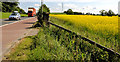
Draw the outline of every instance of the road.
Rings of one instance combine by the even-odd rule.
[[[21,21],[19,20],[9,20],[8,18],[6,19],[0,19],[0,26],[11,23],[18,21]],[[21,17],[21,20],[23,20],[31,17]]]
[[[5,26],[2,26],[0,27],[1,30],[0,30],[0,33],[1,35],[0,35],[0,40],[2,40],[2,41],[0,41],[0,48],[2,48],[2,50],[0,50],[0,59],[3,54],[5,54],[11,46],[12,44],[15,43],[17,40],[26,34],[25,33],[27,33],[30,29],[29,28],[37,21],[37,18],[36,17],[31,17],[32,18],[25,19],[20,21],[12,24],[6,25]],[[1,55],[2,54],[2,55]]]

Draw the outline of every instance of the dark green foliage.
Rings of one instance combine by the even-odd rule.
[[[18,6],[19,2],[2,2],[2,12],[9,12],[18,11],[20,13],[25,14],[26,12],[22,9],[19,7]]]
[[[109,10],[107,14],[109,16],[114,16],[115,15],[113,11],[111,10]]]
[[[67,13],[67,11],[64,11],[64,13]]]
[[[71,15],[73,15],[75,13],[71,10],[73,9],[68,9],[66,12],[66,14]]]
[[[2,3],[0,1],[0,13],[2,10]]]
[[[83,15],[83,13],[81,12],[74,12],[74,15]]]
[[[67,11],[64,11],[64,13],[69,15],[94,15],[92,13],[86,13],[86,14],[83,13],[82,12],[73,12],[72,9],[68,9]],[[56,14],[55,14],[56,15]],[[95,15],[95,14],[94,14]]]
[[[102,16],[115,16],[115,13],[111,10],[108,11],[102,10],[100,12]]]
[[[43,14],[40,12],[50,12],[49,8],[44,4],[39,8],[39,12],[38,10],[37,16],[39,16]]]
[[[86,13],[86,15],[92,15],[92,13],[88,13],[90,12]]]
[[[102,14],[100,15],[104,16],[108,14],[105,14],[105,10],[98,11]]]
[[[45,17],[45,16],[49,16],[50,11],[49,8],[44,4],[39,9],[38,13],[37,14],[38,23],[36,23],[37,25],[34,26],[34,27],[45,26],[43,25],[44,22],[43,19],[49,19],[49,17]],[[44,17],[45,17],[45,18]]]

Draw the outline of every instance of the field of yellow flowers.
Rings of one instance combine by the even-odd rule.
[[[72,23],[67,27],[69,28],[70,26],[74,26],[74,27],[70,29],[76,30],[74,29],[78,29],[77,32],[81,34],[81,33],[85,33],[82,35],[86,34],[85,36],[90,39],[96,41],[96,42],[101,44],[109,48],[118,52],[120,48],[119,47],[120,45],[118,41],[118,16],[114,16],[110,17],[106,16],[100,16],[84,15],[50,15],[52,18],[51,19],[57,18],[58,21],[58,18],[61,22],[61,20],[64,21]],[[61,23],[57,21],[59,25]]]

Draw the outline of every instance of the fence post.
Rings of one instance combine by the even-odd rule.
[[[48,23],[49,19],[49,12],[43,12],[43,21],[44,21],[46,26],[49,27],[51,25]]]

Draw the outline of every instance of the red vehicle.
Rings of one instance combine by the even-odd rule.
[[[31,7],[32,8],[28,8],[28,17],[32,17],[36,15],[36,9]]]

